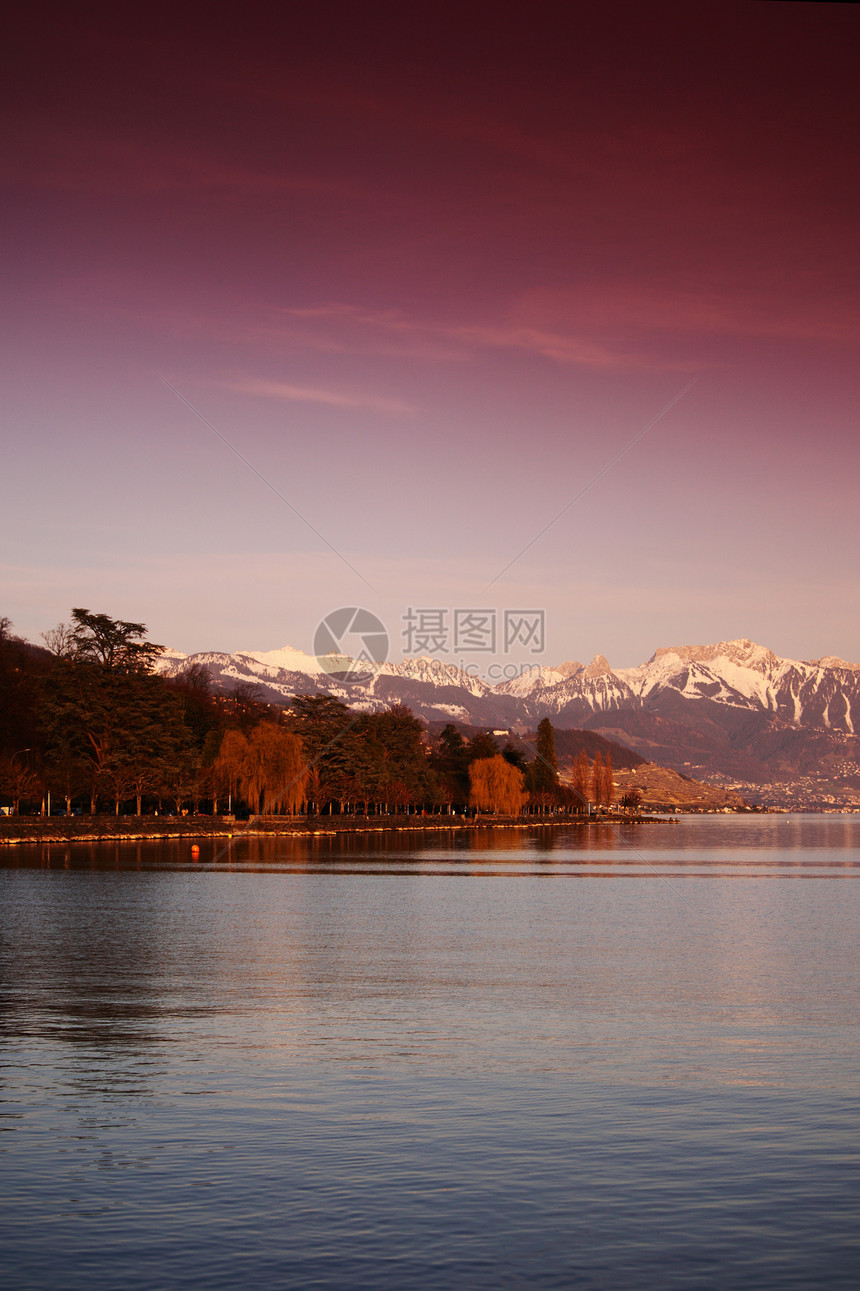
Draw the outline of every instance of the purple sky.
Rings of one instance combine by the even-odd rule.
[[[497,6],[285,6],[280,25],[257,16],[209,26],[199,5],[183,20],[167,9],[137,28],[118,10],[36,7],[7,32],[4,115],[2,606],[31,640],[79,606],[147,622],[152,638],[182,650],[311,648],[317,620],[339,605],[365,604],[387,622],[397,658],[406,607],[545,608],[548,664],[602,652],[618,667],[642,662],[657,646],[748,636],[790,657],[860,656],[857,584],[858,338],[857,8],[845,4],[604,5],[597,16],[525,6],[500,25]],[[487,590],[487,584],[695,377],[689,391]]]

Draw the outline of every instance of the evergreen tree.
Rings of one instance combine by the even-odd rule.
[[[147,630],[144,624],[116,620],[105,614],[93,614],[86,608],[74,608],[72,612],[72,622],[68,634],[68,642],[71,655],[77,662],[92,662],[117,672],[130,673],[151,672],[154,664],[164,647],[145,640]]]
[[[490,759],[498,756],[498,748],[494,737],[485,731],[478,731],[469,742],[467,748],[467,762],[470,763],[476,760]]]
[[[469,795],[468,747],[462,734],[454,724],[448,723],[444,728],[439,739],[438,746],[431,759],[431,764],[437,783],[440,803],[449,808],[454,805],[465,805]]]
[[[162,648],[145,641],[145,626],[75,608],[70,626],[60,625],[50,637],[58,652],[42,684],[39,711],[53,757],[68,769],[75,761],[86,767],[91,812],[95,812],[100,792],[109,794],[118,815],[123,800],[135,796],[138,813],[142,810],[142,796],[163,776],[166,765],[192,746],[179,700],[151,670]]]
[[[534,794],[553,794],[558,787],[558,764],[555,748],[554,731],[549,718],[543,718],[538,726],[536,740],[536,757],[531,765],[530,788]]]
[[[397,805],[415,804],[428,800],[433,777],[424,740],[424,727],[407,706],[394,705],[384,712],[368,715],[359,723],[358,732],[372,758],[379,801],[386,806],[393,801]],[[394,786],[399,786],[395,795]]]
[[[501,756],[513,766],[525,774],[526,766],[526,760],[521,750],[519,749],[509,740],[505,745],[501,751]]]

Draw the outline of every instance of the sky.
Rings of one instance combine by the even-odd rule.
[[[763,3],[674,5],[524,6],[501,18],[498,7],[320,3],[268,13],[198,5],[127,14],[118,7],[34,5],[8,23],[3,113],[1,612],[31,641],[79,606],[147,624],[151,639],[182,651],[312,649],[316,624],[339,606],[367,607],[388,629],[391,658],[416,652],[409,611],[445,611],[438,658],[501,667],[605,656],[618,668],[642,663],[657,647],[749,637],[790,658],[860,658],[858,587],[858,117],[856,5]],[[465,655],[453,638],[454,612],[543,612],[544,642]]]

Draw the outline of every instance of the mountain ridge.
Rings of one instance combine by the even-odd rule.
[[[333,670],[348,662],[335,655],[320,659],[287,646],[272,651],[202,652],[191,655],[166,650],[157,667],[164,675],[175,676],[197,663],[209,669],[215,689],[228,690],[241,683],[256,686],[263,698],[286,704],[295,693],[314,691],[330,694],[361,711],[373,711],[393,703],[406,703],[425,721],[452,720],[479,726],[531,729],[545,716],[560,728],[592,729],[682,773],[745,785],[783,785],[817,777],[824,784],[840,778],[849,792],[860,785],[860,667],[830,655],[810,661],[788,659],[745,637],[711,644],[659,647],[643,665],[615,670],[601,654],[586,665],[572,660],[553,668],[536,667],[495,686],[476,674],[429,656],[377,665],[366,679],[353,685]]]

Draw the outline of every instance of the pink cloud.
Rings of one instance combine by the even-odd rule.
[[[659,363],[647,354],[616,349],[582,329],[576,332],[540,326],[536,323],[512,320],[489,323],[446,323],[415,319],[395,310],[374,311],[338,303],[303,309],[282,309],[280,314],[295,321],[297,334],[308,344],[318,348],[367,351],[368,337],[387,338],[388,352],[406,352],[431,359],[467,359],[482,351],[509,350],[542,356],[560,364],[612,369],[632,369],[656,366],[687,370],[682,363]]]
[[[566,327],[587,325],[590,333],[645,334],[650,331],[669,333],[835,341],[856,344],[860,337],[860,312],[844,297],[826,297],[821,290],[803,281],[753,282],[746,287],[699,284],[694,287],[629,284],[598,284],[572,288],[539,288],[522,295],[515,311],[525,326],[555,327],[564,334]]]
[[[415,408],[399,400],[365,393],[349,393],[316,387],[309,387],[263,379],[248,378],[224,384],[227,388],[237,392],[279,400],[317,403],[340,408],[366,408],[390,414],[412,414]]]

